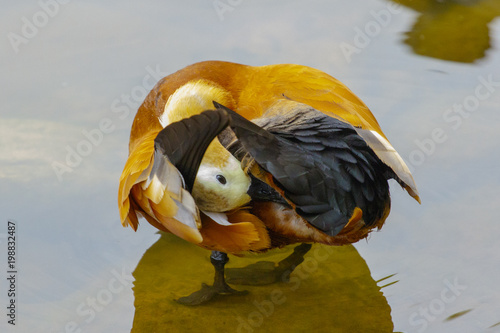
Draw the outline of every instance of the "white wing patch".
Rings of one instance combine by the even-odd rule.
[[[392,169],[396,175],[400,178],[403,183],[407,185],[405,188],[411,196],[420,202],[416,185],[412,175],[407,165],[391,144],[383,137],[375,131],[355,128],[358,134],[364,139],[371,149],[375,152],[379,159]]]
[[[198,209],[194,200],[190,193],[184,189],[184,180],[181,174],[173,164],[164,155],[159,152],[155,152],[154,157],[154,163],[147,181],[142,184],[143,191],[148,191],[148,196],[150,200],[157,204],[161,201],[164,195],[169,195],[175,203],[177,207],[177,212],[173,218],[182,223],[194,229],[202,228]]]
[[[223,213],[212,212],[202,211],[202,212],[210,218],[217,223],[221,225],[231,225],[231,224],[228,220],[227,215]]]

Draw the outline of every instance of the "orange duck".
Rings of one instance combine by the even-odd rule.
[[[407,166],[385,136],[375,118],[366,105],[338,80],[318,70],[300,65],[285,64],[255,67],[221,61],[209,61],[194,64],[164,78],[154,87],[140,107],[132,125],[129,148],[129,156],[120,179],[118,202],[122,224],[137,229],[140,215],[161,231],[170,232],[190,242],[212,251],[211,260],[216,272],[213,286],[206,286],[189,296],[178,299],[181,303],[193,305],[203,303],[217,294],[239,293],[227,285],[224,274],[227,253],[260,252],[294,243],[301,243],[286,262],[290,265],[284,271],[289,275],[314,242],[332,245],[350,244],[367,237],[371,230],[382,227],[389,213],[390,203],[388,179],[394,179],[420,203],[415,183]]]

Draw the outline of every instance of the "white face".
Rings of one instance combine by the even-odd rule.
[[[231,155],[223,167],[218,167],[211,165],[201,164],[198,171],[193,188],[192,194],[199,208],[202,210],[214,212],[224,212],[244,205],[249,202],[251,198],[247,193],[250,183],[250,178],[241,168],[240,162]]]

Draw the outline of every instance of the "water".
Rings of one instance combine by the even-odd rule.
[[[7,278],[7,244],[8,220],[16,222],[17,279],[16,326],[7,324],[8,284],[1,278],[2,331],[35,332],[269,332],[500,332],[499,243],[496,210],[500,188],[498,140],[500,93],[498,1],[399,1],[402,5],[380,0],[340,2],[260,1],[206,1],[160,4],[149,2],[47,2],[3,3],[1,52],[0,181],[0,265]],[[184,308],[173,301],[213,279],[207,252],[168,235],[160,234],[144,220],[136,233],[120,226],[116,202],[117,182],[127,155],[128,136],[135,112],[147,92],[159,78],[192,63],[212,58],[249,64],[298,63],[321,69],[346,83],[372,110],[388,137],[411,167],[422,197],[420,206],[392,182],[393,210],[383,229],[351,247],[332,248],[316,245],[290,282],[264,286],[235,286],[250,294],[224,299],[196,308]],[[257,257],[231,258],[230,267],[240,267],[261,260],[280,261],[290,248]]]

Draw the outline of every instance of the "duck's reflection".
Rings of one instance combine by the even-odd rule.
[[[407,32],[405,42],[417,54],[450,61],[469,63],[473,62],[484,57],[487,50],[491,47],[488,24],[496,17],[500,15],[500,1],[496,0],[390,0],[412,9],[420,13],[411,31]]]
[[[373,279],[365,262],[353,246],[332,247],[315,244],[306,256],[305,261],[291,274],[290,281],[261,286],[234,286],[238,289],[250,291],[247,295],[221,297],[202,306],[190,307],[178,304],[173,300],[190,293],[199,287],[201,282],[210,283],[213,275],[213,269],[209,260],[209,252],[186,242],[170,234],[161,233],[160,239],[146,251],[133,274],[136,280],[134,288],[136,312],[132,332],[287,332],[317,331],[322,332],[366,332],[375,330],[379,332],[393,332],[393,325],[390,314],[391,310],[379,287]],[[292,252],[293,247],[254,257],[241,258],[232,256],[228,267],[242,267],[260,260],[278,262]]]

